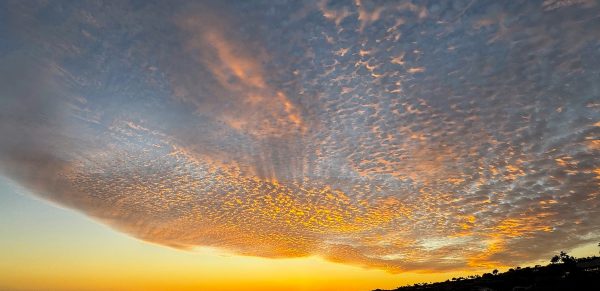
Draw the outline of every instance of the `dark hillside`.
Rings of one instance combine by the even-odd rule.
[[[486,273],[482,275],[471,276],[467,278],[453,278],[444,282],[415,284],[411,286],[405,286],[394,289],[400,291],[433,290],[447,291],[452,290],[471,290],[502,291],[506,290],[510,291],[523,290],[600,290],[600,257],[574,258],[563,252],[561,254],[553,257],[550,264],[546,266],[541,266],[511,269],[503,273],[497,273],[497,269],[493,273]]]

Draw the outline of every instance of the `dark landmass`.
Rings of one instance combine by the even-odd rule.
[[[575,258],[561,251],[561,254],[553,257],[550,264],[546,266],[540,266],[510,269],[506,272],[500,274],[496,269],[491,273],[486,273],[482,275],[470,276],[466,278],[453,278],[444,282],[415,284],[411,286],[404,286],[392,290],[401,291],[430,290],[457,290],[502,291],[507,290],[511,291],[554,290],[600,290],[600,257]],[[384,291],[379,288],[374,291]]]

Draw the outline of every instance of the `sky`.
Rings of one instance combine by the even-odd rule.
[[[187,289],[235,290],[245,285],[258,290],[337,290],[339,286],[367,290],[543,262],[562,249],[583,256],[595,254],[600,237],[600,7],[596,1],[356,1],[3,1],[0,5],[0,228],[1,266],[0,288],[28,290],[50,286],[53,290]]]

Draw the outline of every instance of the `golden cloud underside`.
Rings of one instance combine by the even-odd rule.
[[[243,255],[277,258],[316,255],[335,261],[398,272],[404,270],[432,271],[505,266],[531,261],[563,247],[574,247],[600,235],[600,185],[598,85],[593,80],[600,28],[595,16],[599,6],[584,1],[572,7],[561,2],[480,9],[488,12],[469,14],[470,6],[430,5],[393,1],[376,5],[366,0],[348,4],[317,1],[291,10],[273,4],[266,9],[245,10],[247,3],[185,6],[178,10],[140,10],[139,15],[125,8],[95,14],[77,8],[62,25],[46,25],[25,7],[14,21],[26,27],[22,41],[47,53],[45,61],[31,60],[28,54],[12,53],[0,59],[0,88],[8,88],[0,112],[0,168],[3,174],[25,185],[43,197],[84,212],[116,228],[141,239],[183,249],[209,245]],[[140,30],[127,49],[119,47],[121,38],[110,38],[124,28],[123,40]],[[552,25],[560,34],[545,34]],[[574,19],[575,11],[586,16]]]

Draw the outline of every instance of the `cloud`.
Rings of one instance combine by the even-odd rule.
[[[598,7],[591,4],[566,6],[537,3],[473,4],[465,8],[437,2],[417,6],[407,2],[381,7],[377,3],[343,6],[322,2],[301,6],[261,2],[163,6],[159,4],[135,5],[123,2],[114,7],[90,7],[88,2],[65,6],[58,2],[37,7],[19,4],[7,25],[13,33],[5,37],[19,52],[0,47],[0,101],[0,169],[4,175],[32,189],[38,195],[76,209],[140,239],[183,249],[209,245],[238,254],[273,258],[317,255],[333,261],[383,269],[393,272],[459,270],[518,265],[547,257],[557,250],[579,246],[600,236],[598,135],[597,72]]]
[[[200,67],[196,70],[181,72],[176,67],[171,76],[176,94],[176,98],[196,106],[199,114],[209,116],[228,125],[231,129],[248,133],[258,136],[288,135],[296,132],[300,133],[304,128],[301,112],[290,98],[281,90],[270,84],[266,70],[262,64],[268,61],[269,55],[260,47],[253,46],[251,42],[244,43],[237,35],[232,23],[224,22],[223,9],[202,7],[192,7],[190,11],[179,16],[177,22],[188,38],[184,42],[186,61],[195,61],[194,65]],[[219,85],[213,86],[204,94],[200,95],[186,87],[188,83],[181,83],[180,73],[189,74],[186,79],[196,83],[205,76],[193,72],[197,70],[207,72]]]

